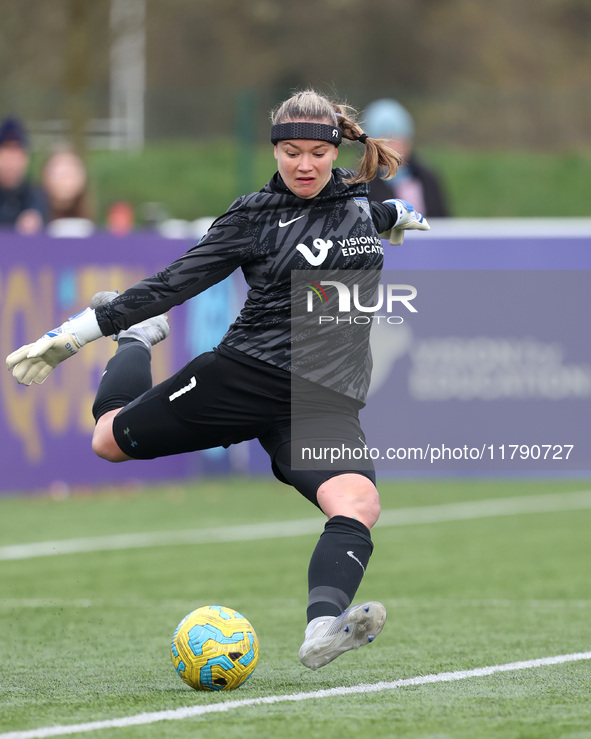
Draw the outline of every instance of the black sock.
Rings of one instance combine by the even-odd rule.
[[[96,420],[109,411],[124,407],[133,400],[152,387],[151,364],[151,352],[142,342],[132,338],[121,338],[116,353],[109,361],[100,383],[92,409],[93,415]]]
[[[328,520],[311,558],[308,573],[309,598],[307,613],[308,622],[317,617],[329,615],[337,616],[350,605],[360,584],[371,555],[373,548],[369,529],[363,524],[355,519],[343,516],[336,516]]]

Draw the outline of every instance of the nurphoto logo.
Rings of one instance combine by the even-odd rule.
[[[338,314],[346,314],[357,313],[374,315],[341,316],[337,315],[321,315],[317,318],[319,324],[347,322],[368,323],[373,319],[385,319],[387,323],[399,324],[405,322],[402,316],[393,315],[394,310],[403,307],[410,313],[417,313],[418,309],[411,303],[417,296],[417,290],[414,286],[406,284],[379,284],[370,305],[363,305],[360,293],[360,287],[357,283],[349,286],[342,282],[334,280],[322,280],[317,283],[312,281],[306,285],[308,289],[306,307],[308,313],[314,312],[315,302],[325,305],[336,298]],[[385,310],[385,315],[377,312]]]

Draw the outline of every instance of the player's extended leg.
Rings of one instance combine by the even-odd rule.
[[[345,652],[370,643],[381,630],[386,619],[386,610],[382,604],[374,601],[349,607],[365,573],[373,548],[370,529],[378,519],[380,510],[379,494],[372,480],[362,474],[346,473],[328,479],[321,484],[317,492],[318,504],[329,519],[311,558],[308,573],[309,596],[305,639],[298,654],[303,664],[313,670],[323,666]]]
[[[113,435],[113,419],[120,410],[152,387],[151,364],[151,347],[168,336],[169,330],[168,324],[165,316],[157,316],[121,332],[117,337],[118,347],[116,353],[109,361],[101,380],[93,406],[93,413],[96,423],[92,441],[93,451],[100,457],[113,462],[127,461],[131,458],[120,449]],[[91,302],[91,308],[115,298],[116,293],[103,292],[94,296]]]

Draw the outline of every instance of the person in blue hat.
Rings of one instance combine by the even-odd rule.
[[[7,116],[0,125],[0,228],[12,228],[23,234],[37,233],[45,226],[45,201],[41,190],[33,186],[28,178],[28,169],[30,160],[28,139],[26,131],[19,119]]]
[[[386,139],[390,147],[401,155],[402,163],[395,177],[390,180],[375,178],[370,184],[370,199],[379,202],[392,198],[402,199],[413,203],[416,209],[430,218],[450,216],[445,195],[439,177],[418,158],[414,150],[414,122],[409,112],[397,101],[390,99],[380,99],[371,103],[365,110],[365,129],[370,137]]]

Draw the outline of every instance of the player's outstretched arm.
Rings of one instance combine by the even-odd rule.
[[[390,244],[397,245],[402,245],[404,238],[404,232],[407,230],[431,230],[427,220],[422,214],[415,210],[413,206],[407,201],[400,199],[390,199],[383,202],[384,204],[391,205],[396,209],[397,219],[392,227],[387,233],[383,234],[384,238],[389,237]]]
[[[74,354],[85,344],[102,336],[93,308],[87,308],[83,312],[71,317],[59,327],[49,331],[33,343],[25,345],[10,354],[6,359],[7,367],[20,384],[29,385],[33,382],[40,385],[58,364]]]

